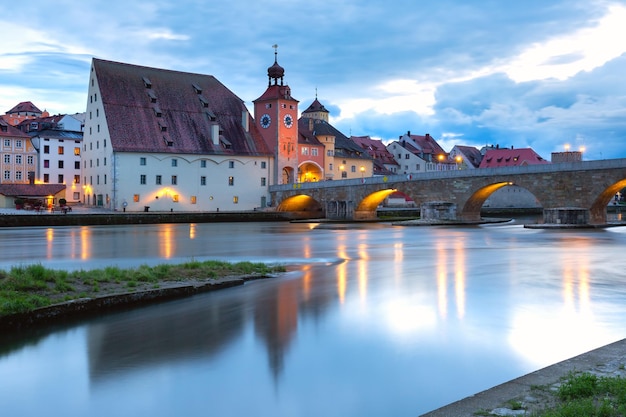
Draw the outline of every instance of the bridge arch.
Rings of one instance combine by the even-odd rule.
[[[607,186],[597,197],[592,204],[589,210],[589,221],[593,224],[603,224],[607,222],[606,213],[607,206],[614,200],[614,196],[626,186],[626,178]]]
[[[315,216],[319,217],[323,216],[323,210],[321,204],[314,198],[305,194],[298,194],[293,196],[289,197],[278,203],[275,211],[282,212],[290,212],[304,214],[307,216]]]
[[[481,211],[487,199],[497,191],[507,187],[515,186],[528,192],[534,196],[539,202],[538,190],[526,186],[512,181],[500,181],[482,186],[471,194],[463,206],[459,208],[458,216],[465,220],[479,220]]]

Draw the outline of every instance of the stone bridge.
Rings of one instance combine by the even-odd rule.
[[[389,194],[398,191],[412,198],[418,206],[423,207],[430,203],[454,206],[456,220],[463,221],[480,221],[481,207],[488,197],[498,189],[511,185],[523,187],[534,195],[544,209],[544,221],[551,223],[561,223],[549,218],[555,210],[572,209],[581,213],[585,220],[577,223],[605,224],[607,220],[607,205],[614,200],[614,195],[626,186],[626,159],[589,161],[451,171],[431,172],[417,174],[279,185],[269,187],[273,203],[277,211],[287,211],[307,218],[324,217],[329,219],[358,220],[376,219],[376,209]]]

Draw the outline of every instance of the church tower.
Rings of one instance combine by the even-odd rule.
[[[293,98],[289,86],[284,84],[284,69],[277,63],[277,45],[274,45],[275,53],[275,60],[273,65],[268,68],[268,87],[261,97],[253,101],[254,105],[254,119],[264,139],[274,154],[274,162],[270,185],[293,183],[297,177],[298,157],[297,149],[298,139],[298,101]]]

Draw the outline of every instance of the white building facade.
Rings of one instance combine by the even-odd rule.
[[[214,78],[210,76],[157,69],[94,59],[90,76],[82,158],[82,197],[85,204],[120,211],[230,211],[251,210],[266,206],[269,201],[268,185],[273,158],[242,101]]]

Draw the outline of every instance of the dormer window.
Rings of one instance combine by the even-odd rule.
[[[173,145],[173,141],[164,136],[164,138],[163,136],[164,141],[168,147],[172,147]]]
[[[152,88],[152,84],[150,80],[146,77],[142,77],[142,78],[145,88],[149,88],[148,89]]]
[[[148,97],[149,96],[151,103],[156,103],[157,101],[157,97],[153,90],[148,90],[147,93]]]
[[[162,112],[159,106],[157,105],[156,104],[153,108],[153,110],[155,114],[156,117],[158,118],[162,117]]]
[[[208,108],[209,104],[208,100],[203,96],[201,95],[198,96],[204,108]]]
[[[159,122],[160,131],[162,132],[166,132],[167,130],[167,126],[161,119]]]
[[[209,111],[207,111],[205,112],[210,121],[216,121],[216,116],[213,112]]]
[[[196,84],[194,84],[192,85],[196,93],[196,94],[200,94],[202,93],[202,89]]]

